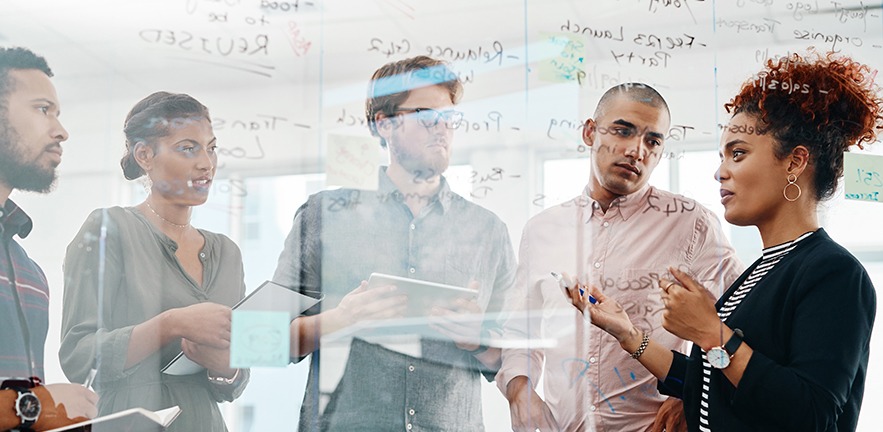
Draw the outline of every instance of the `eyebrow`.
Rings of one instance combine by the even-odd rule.
[[[738,138],[732,140],[728,142],[724,145],[724,151],[728,150],[732,147],[738,144],[748,144],[748,142]],[[719,151],[719,157],[723,157],[724,152]]]
[[[626,127],[634,130],[638,129],[636,125],[623,119],[617,119],[611,123],[618,125]],[[665,136],[661,133],[653,131],[650,131],[645,128],[644,132],[651,137],[656,138],[660,140],[664,140]]]
[[[195,145],[201,145],[198,141],[188,138],[186,138],[174,143],[176,144],[174,145],[180,144],[186,142],[191,143]],[[207,145],[211,145],[211,144],[216,142],[217,141],[217,137],[213,137],[207,144]]]

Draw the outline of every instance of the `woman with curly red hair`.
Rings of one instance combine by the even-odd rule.
[[[833,241],[818,224],[817,204],[832,195],[843,172],[843,154],[851,146],[872,142],[883,123],[883,104],[869,68],[846,57],[831,55],[823,57],[812,53],[803,57],[796,54],[767,63],[766,69],[742,86],[741,92],[725,106],[733,115],[723,134],[720,147],[721,164],[715,175],[720,184],[726,220],[735,225],[758,227],[764,245],[762,255],[715,303],[714,296],[685,272],[671,268],[675,280],[660,280],[664,305],[663,326],[672,333],[694,343],[690,356],[667,350],[634,326],[621,306],[594,287],[582,294],[578,289],[568,290],[573,304],[590,315],[592,322],[618,339],[622,347],[660,380],[659,391],[683,399],[689,431],[855,431],[863,394],[876,301],[874,288],[864,268],[848,251]],[[598,301],[589,303],[590,294]]]

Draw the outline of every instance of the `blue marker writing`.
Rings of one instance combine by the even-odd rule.
[[[561,288],[567,290],[567,286],[564,280],[562,275],[554,271],[550,273],[556,280]],[[589,295],[589,300],[591,304],[596,304],[597,300],[593,296]],[[585,294],[585,290],[579,287],[579,292],[581,296]]]

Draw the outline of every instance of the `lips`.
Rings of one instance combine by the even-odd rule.
[[[189,185],[193,188],[203,190],[207,190],[210,186],[212,182],[212,179],[208,177],[202,177],[200,178],[194,179],[189,182]]]
[[[614,165],[621,168],[630,171],[636,175],[639,176],[641,173],[640,169],[636,166],[628,163],[618,163]]]
[[[726,189],[720,189],[721,202],[722,204],[726,204],[731,198],[734,194],[734,193]]]

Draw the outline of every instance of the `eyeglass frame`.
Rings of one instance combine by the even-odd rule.
[[[428,128],[435,127],[444,117],[445,124],[448,125],[453,126],[453,128],[459,127],[464,117],[464,113],[456,110],[438,110],[426,107],[416,107],[412,108],[404,107],[399,107],[395,112],[396,114],[403,113],[415,113],[419,115],[422,112],[430,112],[435,113],[434,117],[434,121],[432,124],[428,124],[421,118],[416,118],[424,127]],[[455,120],[452,116],[458,117]]]

